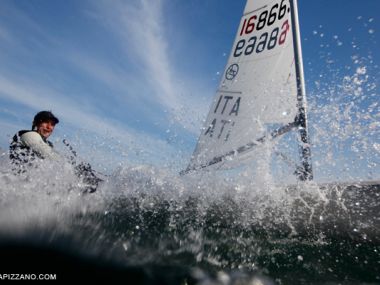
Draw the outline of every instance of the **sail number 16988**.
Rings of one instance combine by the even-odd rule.
[[[244,19],[244,21],[240,32],[240,36],[251,33],[255,30],[259,31],[266,26],[270,26],[276,22],[276,20],[281,20],[285,16],[286,12],[290,13],[290,8],[284,3],[288,0],[282,0],[280,4],[274,4],[270,10],[265,10],[261,12],[260,16],[254,15],[248,18]],[[256,23],[257,17],[258,21]]]
[[[288,19],[282,23],[281,28],[277,27],[270,31],[250,37],[248,40],[244,39],[239,40],[236,45],[233,53],[234,57],[238,57],[242,55],[249,55],[253,53],[260,53],[266,50],[270,50],[276,47],[277,45],[281,45],[285,43],[287,34],[290,28]],[[280,4],[273,5],[270,10],[264,10],[258,18],[256,14],[248,18],[244,19],[242,27],[240,31],[240,36],[245,36],[252,33],[254,31],[260,31],[266,26],[270,26],[276,22],[276,20],[282,20],[287,12],[289,13],[290,9],[286,4],[286,0],[282,0]]]

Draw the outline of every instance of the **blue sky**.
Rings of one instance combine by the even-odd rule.
[[[219,0],[130,0],[124,1],[86,0],[0,0],[0,147],[6,149],[10,138],[17,130],[29,128],[34,114],[40,110],[52,110],[61,120],[52,138],[58,148],[62,147],[61,140],[66,137],[87,161],[110,169],[122,163],[150,163],[178,169],[184,168],[193,150],[228,57],[246,0],[223,1]],[[330,154],[324,151],[323,141],[328,137],[332,143],[343,137],[328,136],[328,128],[312,129],[311,134],[316,144],[314,151],[317,164],[329,155],[337,156],[341,151],[350,157],[356,154],[341,148],[348,146],[349,150],[354,142],[359,141],[359,152],[363,151],[362,136],[369,136],[366,152],[371,153],[372,161],[364,160],[357,164],[367,168],[368,163],[379,163],[379,108],[376,104],[379,94],[379,64],[380,0],[320,0],[312,1],[300,0],[298,4],[308,97],[311,108],[311,124],[325,119],[326,125],[334,125],[325,117],[318,117],[318,109],[324,107],[334,114],[346,111],[352,101],[355,106],[348,110],[350,124],[336,130],[348,132],[342,143],[335,144]],[[360,123],[366,130],[354,137],[350,135]],[[331,106],[338,106],[334,113]],[[376,164],[374,171],[380,172]],[[359,119],[357,113],[364,114]]]

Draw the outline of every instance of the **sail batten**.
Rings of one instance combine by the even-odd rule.
[[[273,138],[273,132],[268,131],[268,126],[281,125],[274,133],[279,134],[278,130],[293,128],[298,122],[300,106],[304,106],[299,97],[299,81],[303,79],[297,74],[299,67],[294,62],[298,60],[294,47],[295,38],[293,32],[294,19],[292,19],[292,0],[248,0],[244,10],[227,64],[191,160],[188,169],[200,169],[223,161],[227,158],[236,157],[251,150],[266,139]]]

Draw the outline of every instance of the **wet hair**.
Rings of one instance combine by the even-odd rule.
[[[59,119],[55,116],[53,114],[51,111],[39,111],[35,116],[33,120],[32,129],[32,130],[39,124],[43,122],[51,122],[55,125],[59,123]]]

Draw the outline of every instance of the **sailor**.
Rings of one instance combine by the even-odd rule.
[[[37,159],[45,159],[58,160],[63,159],[53,148],[53,143],[48,140],[48,139],[53,132],[55,127],[59,123],[59,119],[50,111],[41,111],[36,114],[33,121],[31,130],[22,130],[15,134],[10,145],[10,155],[9,155],[11,162],[14,166],[13,169],[17,171],[18,173],[25,172],[25,167],[33,165],[33,161]],[[70,161],[74,166],[74,170],[77,176],[81,178],[88,186],[84,192],[95,192],[98,184],[102,180],[97,177],[89,164],[80,163],[78,164],[74,161]]]
[[[59,154],[54,151],[52,142],[48,140],[49,136],[53,133],[55,126],[59,121],[57,117],[53,115],[53,113],[49,111],[41,111],[35,115],[32,125],[32,130],[22,130],[15,134],[10,145],[10,157],[12,164],[21,170],[26,165],[31,165],[34,160],[47,158],[55,160],[59,159]]]

